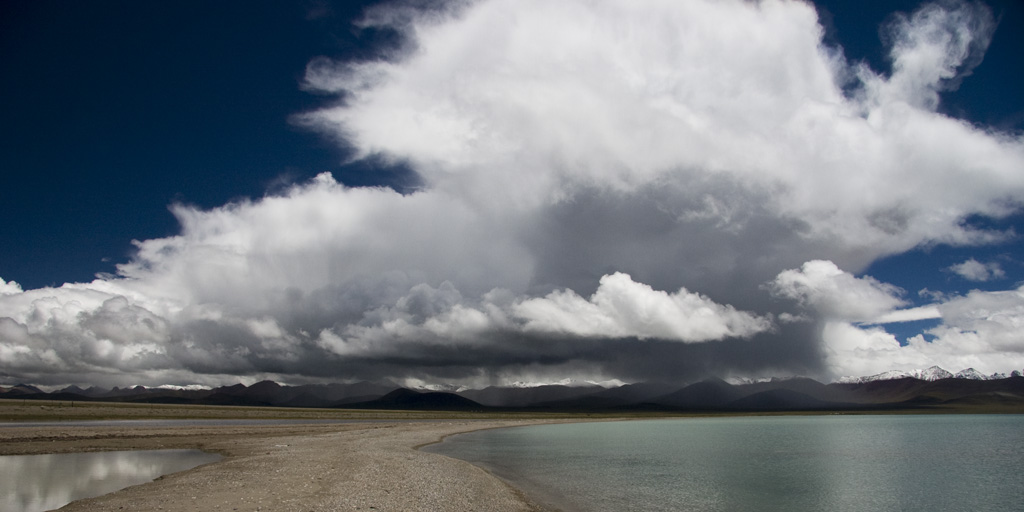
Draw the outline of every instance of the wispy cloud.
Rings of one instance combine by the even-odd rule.
[[[998,262],[983,263],[971,258],[961,263],[953,265],[947,269],[969,281],[982,282],[1001,279],[1005,277],[1005,273]]]

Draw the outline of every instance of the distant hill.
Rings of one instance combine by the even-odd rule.
[[[359,409],[382,409],[415,410],[457,411],[482,410],[486,408],[479,403],[453,393],[441,392],[420,392],[404,388],[399,388],[379,398],[370,401],[344,405],[339,407]]]
[[[9,387],[0,387],[0,394],[11,397],[22,395],[32,395],[44,392],[36,387],[24,384],[17,384]]]
[[[852,400],[851,396],[841,388],[831,385],[824,384],[809,378],[798,377],[786,379],[774,379],[770,381],[747,384],[741,387],[744,393],[749,394],[778,389],[783,389],[803,394],[825,402],[844,402]]]
[[[849,409],[856,407],[852,404],[847,404],[821,400],[812,396],[789,389],[778,388],[754,393],[743,397],[726,404],[725,408],[742,411],[808,411]]]
[[[722,409],[728,404],[742,397],[746,394],[740,389],[720,379],[709,379],[685,387],[674,392],[655,398],[651,403],[667,407],[691,410],[707,410]]]
[[[572,386],[560,385],[543,385],[528,387],[499,387],[493,386],[478,390],[472,389],[459,392],[459,395],[484,405],[495,407],[527,407],[546,402],[564,401],[592,394],[596,392],[605,390],[605,388],[595,385]]]
[[[1024,400],[1024,377],[1015,376],[1007,378],[992,380],[977,380],[957,378],[949,378],[932,381],[927,381],[910,378],[874,381],[857,384],[832,384],[838,388],[843,389],[853,396],[866,403],[883,403],[906,402],[941,404],[952,401],[963,403],[969,398],[976,403],[985,402],[984,397],[1003,397],[997,401],[1004,403],[1015,397]]]

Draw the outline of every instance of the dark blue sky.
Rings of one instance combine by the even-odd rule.
[[[176,201],[212,208],[241,197],[258,197],[292,180],[303,181],[328,169],[347,184],[401,184],[406,177],[361,165],[342,167],[346,154],[337,144],[293,125],[288,118],[331,100],[299,90],[306,64],[312,57],[345,55],[368,58],[395,45],[396,35],[352,28],[350,21],[364,9],[361,2],[336,2],[322,13],[312,2],[143,2],[127,1],[76,2],[8,1],[0,4],[0,50],[5,68],[0,81],[0,166],[4,173],[0,192],[0,238],[5,242],[0,257],[0,277],[16,280],[27,288],[88,280],[97,272],[111,272],[132,253],[131,240],[174,235],[178,226],[166,207]]]
[[[1024,24],[1024,3],[1017,0],[990,0],[983,3],[991,8],[999,26],[985,55],[983,64],[977,67],[971,76],[965,79],[957,90],[945,92],[940,110],[954,116],[1001,129],[1024,129],[1024,94],[1019,93],[1024,85],[1024,67],[1021,54],[1024,49],[1024,34],[1021,29]],[[852,2],[829,0],[817,0],[816,4],[826,30],[826,42],[839,42],[849,61],[866,61],[875,71],[888,71],[887,53],[880,40],[879,27],[889,21],[896,12],[909,13],[924,2],[909,0],[867,0]]]

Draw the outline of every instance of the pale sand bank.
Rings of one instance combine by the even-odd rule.
[[[537,511],[543,509],[527,500],[521,493],[485,471],[466,462],[416,450],[417,446],[435,442],[443,436],[480,429],[544,423],[530,420],[454,421],[447,422],[371,423],[320,425],[148,428],[93,427],[0,428],[0,454],[56,453],[84,451],[177,448],[196,448],[225,454],[225,460],[99,497],[77,501],[59,510],[63,511],[330,511],[361,510],[392,511]]]

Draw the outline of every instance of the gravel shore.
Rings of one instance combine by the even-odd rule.
[[[74,502],[59,510],[74,511],[343,511],[354,510],[397,511],[543,511],[515,489],[484,470],[462,461],[416,450],[418,446],[435,442],[444,436],[481,429],[543,423],[537,420],[392,422],[315,425],[219,426],[153,428],[89,427],[0,428],[0,455],[143,449],[195,448],[224,454],[224,460],[99,497]]]

